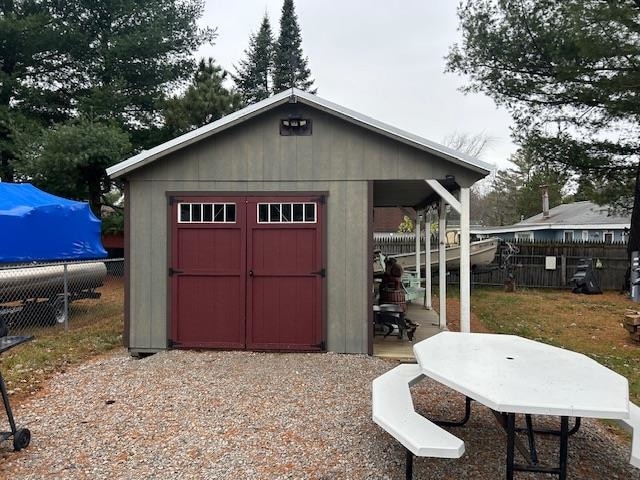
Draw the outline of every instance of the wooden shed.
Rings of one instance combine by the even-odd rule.
[[[351,353],[372,353],[372,227],[374,206],[403,206],[419,208],[437,201],[453,205],[461,214],[464,240],[465,210],[468,240],[468,187],[490,172],[490,166],[446,147],[392,127],[311,94],[293,89],[269,98],[128,159],[108,169],[109,176],[124,181],[126,200],[126,232],[125,343],[132,353],[153,352],[168,348],[219,348],[294,351],[328,351]],[[468,288],[461,287],[463,316],[468,310]],[[449,192],[460,192],[457,199]]]

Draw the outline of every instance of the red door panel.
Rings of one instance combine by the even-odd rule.
[[[171,276],[172,294],[172,339],[175,345],[182,348],[245,348],[246,262],[246,237],[245,198],[184,197],[173,202],[173,216],[172,269],[176,272]],[[234,222],[200,222],[204,218],[201,208],[195,222],[182,223],[178,221],[181,204],[234,204]]]
[[[235,294],[241,288],[239,278],[223,276],[204,276],[190,275],[179,277],[177,281],[177,295],[179,299],[177,315],[180,320],[177,324],[177,334],[175,338],[179,347],[203,348],[244,348],[244,313],[240,310],[245,306],[231,300]]]
[[[323,267],[320,201],[310,197],[271,197],[249,199],[247,208],[248,234],[247,247],[248,254],[247,267],[252,272],[247,285],[247,347],[253,349],[301,350],[323,350],[322,305],[321,291],[324,280],[319,273]],[[316,222],[310,223],[258,223],[257,207],[261,203],[284,203],[289,202],[317,202]]]
[[[317,279],[309,277],[289,277],[262,275],[253,279],[250,317],[251,321],[248,328],[249,337],[247,341],[247,347],[257,349],[296,350],[302,350],[306,351],[319,349],[320,338],[316,327],[319,321],[314,308],[317,302],[315,284]]]

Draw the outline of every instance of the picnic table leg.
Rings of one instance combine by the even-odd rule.
[[[507,434],[508,443],[507,447],[509,447],[509,434],[508,415],[513,415],[513,442],[512,440],[515,449],[516,447],[528,464],[532,464],[531,459],[530,453],[527,449],[523,442],[519,438],[514,435],[517,429],[515,425],[515,414],[500,413],[493,410],[491,410],[499,425],[504,429]]]
[[[507,434],[507,455],[506,478],[508,480],[513,480],[514,475],[515,439],[515,414],[510,412],[507,416],[506,426]]]
[[[527,435],[529,443],[529,450],[532,464],[537,464],[538,462],[537,452],[535,442],[535,436],[532,423],[532,419],[530,414],[526,414],[525,417],[527,429]]]
[[[410,450],[406,448],[406,480],[413,480],[413,459],[414,455],[413,454]]]
[[[568,427],[568,416],[562,416],[561,419],[560,450],[559,457],[559,480],[566,480],[567,476],[567,467],[568,445],[569,430]]]

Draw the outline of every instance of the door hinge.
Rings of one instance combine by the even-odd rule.
[[[312,275],[316,275],[321,277],[324,278],[326,277],[326,270],[327,269],[323,268],[318,271],[312,272],[311,273]]]
[[[178,270],[174,269],[171,267],[169,267],[168,271],[168,275],[170,276],[174,276],[172,275],[182,273],[184,272],[182,270]]]

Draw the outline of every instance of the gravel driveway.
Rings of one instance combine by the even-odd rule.
[[[380,359],[357,355],[168,351],[137,361],[121,350],[105,358],[83,364],[53,378],[48,390],[14,408],[18,423],[30,427],[33,437],[30,447],[14,454],[8,441],[0,445],[0,478],[129,479],[404,479],[404,453],[397,443],[371,421],[370,381],[395,365]],[[466,453],[460,460],[418,459],[415,463],[415,479],[504,479],[505,436],[487,409],[474,403],[468,426],[450,430],[465,441]],[[611,479],[640,480],[640,471],[627,464],[631,442],[617,438],[600,424],[586,419],[581,430],[570,440],[569,473],[571,479]],[[431,416],[454,416],[463,411],[464,398],[427,379],[413,390],[417,410]],[[540,445],[541,457],[556,459],[556,442],[543,440]],[[518,479],[548,479],[545,475],[517,474]]]

